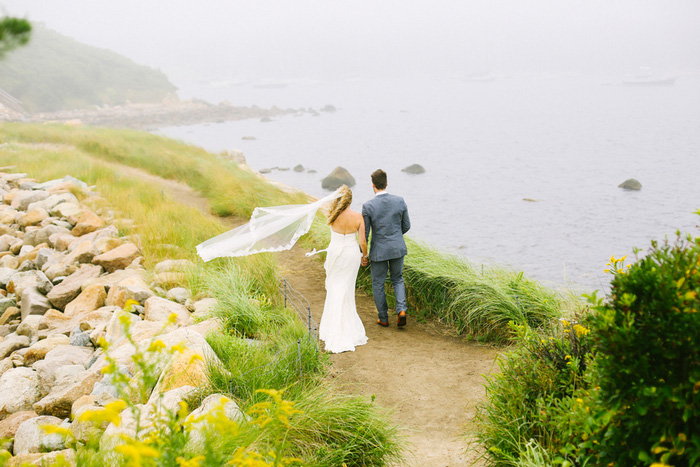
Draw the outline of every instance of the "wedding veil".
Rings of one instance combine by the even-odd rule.
[[[309,231],[317,211],[323,204],[340,197],[340,189],[335,192],[310,204],[291,205],[255,208],[249,223],[226,232],[197,245],[196,250],[199,255],[205,262],[218,257],[232,257],[245,256],[265,252],[276,252],[291,249],[298,239]]]

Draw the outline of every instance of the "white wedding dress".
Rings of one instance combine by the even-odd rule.
[[[341,234],[331,230],[331,240],[327,250],[327,256],[324,266],[326,273],[325,287],[327,291],[324,308],[319,328],[319,338],[324,341],[326,350],[333,353],[338,353],[348,351],[354,351],[356,346],[365,344],[368,340],[361,320],[357,313],[355,298],[355,286],[362,255],[356,237],[356,233],[348,234]]]

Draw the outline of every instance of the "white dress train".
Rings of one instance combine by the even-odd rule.
[[[326,350],[333,353],[338,353],[348,351],[354,351],[356,346],[365,344],[368,340],[361,320],[357,313],[355,298],[355,286],[362,255],[355,234],[341,234],[331,230],[331,240],[327,250],[327,256],[324,266],[326,273],[326,297],[322,316],[319,328],[319,338],[324,341]]]

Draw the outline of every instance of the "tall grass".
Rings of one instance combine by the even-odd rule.
[[[525,277],[523,273],[499,267],[476,267],[463,258],[439,252],[421,243],[408,241],[409,255],[405,258],[404,273],[408,299],[412,310],[422,316],[436,318],[455,327],[458,332],[482,339],[504,343],[510,334],[508,323],[512,322],[536,329],[549,327],[562,315],[565,298],[560,294]]]
[[[212,212],[219,216],[236,215],[248,218],[256,206],[281,205],[307,202],[306,195],[300,192],[292,193],[283,191],[252,172],[241,168],[236,164],[200,148],[167,138],[137,131],[65,126],[56,124],[34,124],[4,123],[0,126],[0,140],[27,143],[44,143],[69,145],[97,159],[143,169],[161,177],[186,183],[210,200]]]

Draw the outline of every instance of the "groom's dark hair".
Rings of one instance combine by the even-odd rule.
[[[387,185],[387,174],[382,169],[378,169],[371,174],[371,179],[374,186],[379,190],[384,190]]]

